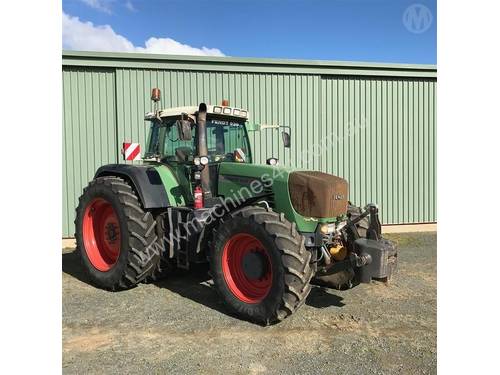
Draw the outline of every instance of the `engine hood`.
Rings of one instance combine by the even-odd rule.
[[[265,181],[268,177],[273,179],[275,182],[288,180],[288,175],[297,169],[290,167],[276,166],[251,164],[232,162],[221,162],[219,168],[219,175],[226,176],[226,177],[231,176],[248,177],[252,179],[258,178]]]
[[[345,179],[329,174],[317,171],[295,171],[290,173],[288,187],[291,201],[295,210],[303,216],[311,217],[324,218],[336,217],[346,214],[348,203],[348,184]]]
[[[229,162],[222,162],[219,167],[218,174],[218,195],[228,198],[243,200],[256,196],[272,193],[272,203],[275,211],[284,213],[288,220],[297,224],[297,229],[302,232],[315,232],[318,222],[331,222],[336,221],[338,216],[345,215],[347,208],[347,182],[342,178],[321,172],[305,171],[289,167],[250,164]]]

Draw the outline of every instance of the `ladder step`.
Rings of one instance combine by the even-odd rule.
[[[177,267],[183,269],[189,269],[189,247],[188,238],[185,226],[186,222],[182,216],[181,212],[177,211],[177,226],[179,230],[179,240],[177,246]]]

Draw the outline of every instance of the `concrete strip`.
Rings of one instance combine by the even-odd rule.
[[[382,233],[400,233],[423,232],[437,232],[437,223],[427,223],[425,224],[411,224],[389,225],[382,225]]]
[[[76,240],[73,238],[63,238],[62,241],[62,248],[75,248],[76,246]]]

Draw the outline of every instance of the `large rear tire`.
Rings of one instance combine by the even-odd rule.
[[[77,248],[83,265],[94,285],[109,290],[121,290],[135,286],[151,273],[158,262],[160,254],[156,244],[157,236],[155,229],[156,224],[151,213],[144,211],[135,192],[125,180],[112,176],[94,178],[84,190],[77,206],[75,219]]]
[[[229,308],[242,318],[265,325],[283,320],[299,308],[305,301],[311,289],[309,282],[314,274],[310,265],[311,253],[305,249],[303,237],[297,231],[295,225],[286,220],[284,215],[256,206],[249,206],[236,211],[226,217],[216,230],[210,259],[211,271],[216,288]]]
[[[160,252],[160,256],[157,263],[150,274],[144,279],[143,283],[153,283],[161,281],[171,275],[175,268],[174,260],[168,257],[168,250],[166,245],[165,236],[166,231],[165,224],[165,218],[161,215],[156,216],[156,231],[158,239],[157,240],[157,248]]]

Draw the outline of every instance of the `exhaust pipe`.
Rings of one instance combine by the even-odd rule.
[[[198,152],[197,152],[199,156],[208,156],[207,136],[206,121],[207,107],[205,103],[200,103],[198,112],[197,121],[198,130],[197,135],[198,140],[197,144]],[[210,181],[210,177],[209,168],[207,164],[201,171],[201,186],[203,191],[203,195],[204,199],[211,198]]]

